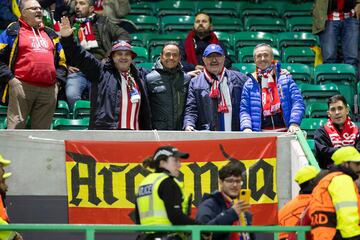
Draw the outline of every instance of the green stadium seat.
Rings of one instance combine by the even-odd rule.
[[[129,15],[125,18],[132,21],[137,27],[139,31],[144,32],[151,32],[158,31],[159,29],[158,25],[158,21],[157,17],[153,16],[139,15]]]
[[[239,4],[239,12],[241,12],[241,17],[242,19],[253,16],[256,17],[270,16],[271,17],[278,17],[279,15],[277,10],[275,6],[277,5],[270,4],[267,2],[263,4],[257,4],[249,2],[242,2],[240,3]]]
[[[58,100],[57,104],[57,108],[55,110],[53,117],[56,118],[69,118],[69,116],[70,112],[69,107],[66,101],[62,100]]]
[[[312,139],[313,139],[314,135],[314,132],[319,128],[325,124],[328,120],[327,118],[303,118],[300,127],[301,129],[306,131],[307,135],[307,138]]]
[[[186,32],[172,32],[170,33],[163,34],[153,33],[148,33],[147,36],[147,41],[146,45],[148,46],[148,49],[151,53],[151,48],[158,46],[163,46],[164,44],[165,43],[169,41],[179,41],[186,38]]]
[[[228,32],[224,32],[217,31],[213,32],[215,33],[220,42],[224,45],[226,49],[233,49],[233,42],[231,38],[230,39],[230,34]]]
[[[242,31],[243,29],[242,23],[240,19],[239,18],[222,16],[213,16],[212,19],[213,28],[217,30],[218,31],[222,31],[235,32]]]
[[[192,29],[193,25],[195,19],[194,16],[175,15],[173,16],[166,16],[162,17],[161,22],[161,24],[162,32],[166,33],[174,31],[183,31],[187,32]]]
[[[152,47],[150,54],[150,60],[153,62],[155,62],[160,55],[162,51],[163,47],[164,46],[157,46],[153,48]]]
[[[154,64],[153,62],[145,62],[136,64],[138,67],[142,67],[150,71],[151,71]]]
[[[251,73],[255,72],[256,68],[256,67],[255,63],[236,63],[232,64],[232,67],[238,69],[238,71],[239,71],[245,74]]]
[[[278,33],[276,37],[277,46],[280,50],[281,49],[292,46],[312,46],[319,45],[318,42],[318,38],[316,35],[306,32],[284,32],[282,33]]]
[[[306,64],[310,66],[312,66],[314,65],[315,55],[311,49],[312,48],[304,46],[306,47],[290,47],[286,48],[283,50],[283,54],[282,61],[288,63],[301,63]]]
[[[238,55],[238,62],[243,63],[252,63],[254,62],[253,51],[255,47],[256,46],[248,46],[250,47],[246,47],[240,48]],[[273,50],[274,59],[276,60],[280,60],[280,53],[277,48],[272,48]]]
[[[340,91],[347,101],[352,110],[354,106],[354,100],[356,83],[357,79],[357,73],[355,67],[349,64],[322,64],[315,67],[315,83],[319,84],[328,83],[333,83],[337,85]]]
[[[230,48],[228,48],[227,50],[226,48],[228,59],[229,57],[232,63],[238,62],[237,61],[237,55],[236,55],[234,50]]]
[[[129,14],[132,15],[154,15],[154,8],[152,3],[150,2],[138,2],[130,5],[131,6],[131,10]]]
[[[7,115],[7,106],[1,105],[0,106],[0,117],[5,117],[6,119]]]
[[[89,123],[89,118],[75,119],[64,119],[58,118],[60,119],[56,119],[53,123],[53,129],[58,130],[84,130],[88,129]]]
[[[307,142],[310,148],[314,153],[315,150],[315,146],[314,139],[307,139]]]
[[[304,16],[300,17],[293,17],[289,18],[286,20],[287,30],[291,32],[311,32],[312,30],[312,17],[307,16]]]
[[[6,129],[7,127],[7,118],[5,117],[0,117],[0,131],[2,129]]]
[[[298,86],[300,90],[306,104],[306,106],[314,102],[320,102],[327,103],[328,99],[331,97],[340,93],[339,89],[336,84],[332,83],[322,84],[323,85],[311,84],[303,83]]]
[[[90,101],[86,100],[77,100],[74,105],[73,113],[73,117],[74,119],[78,119],[89,118],[90,116]]]
[[[148,33],[132,33],[131,35],[130,33],[131,39],[131,44],[132,46],[136,46],[147,47],[147,39],[148,39],[147,37]]]
[[[195,5],[193,1],[159,1],[161,2],[156,2],[154,5],[156,15],[162,17],[160,16],[178,15],[182,15],[189,16],[194,15],[195,11]]]
[[[304,83],[311,83],[311,76],[312,76],[310,68],[308,65],[299,63],[282,63],[281,66],[281,68],[283,68],[289,71],[292,76],[292,77],[297,84]]]
[[[289,2],[284,5],[282,13],[281,12],[282,17],[287,18],[293,17],[296,16],[311,16],[312,14],[312,7],[313,3],[312,2],[308,2],[296,4],[294,3]]]
[[[327,112],[328,108],[328,104],[323,102],[314,102],[310,104],[306,107],[306,109],[305,114],[307,118],[327,118],[328,116]]]
[[[225,1],[215,1],[217,2],[211,1],[200,1],[198,2],[197,3],[197,8],[196,12],[205,12],[209,14],[211,16],[231,16],[235,17],[239,16],[237,6],[235,2]]]
[[[255,31],[274,32],[282,32],[286,31],[286,26],[284,20],[280,18],[274,17],[257,17],[249,16],[251,17],[246,17],[244,20],[244,25],[245,31]]]
[[[262,43],[266,43],[272,46],[274,42],[274,39],[273,34],[265,32],[238,32],[233,34],[235,50],[242,47],[249,46],[255,46],[258,44]]]
[[[148,62],[149,58],[147,49],[143,47],[137,46],[133,46],[132,49],[137,55],[137,56],[134,60],[135,64],[136,63]]]

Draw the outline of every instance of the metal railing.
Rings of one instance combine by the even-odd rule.
[[[309,164],[315,167],[319,168],[318,162],[316,160],[314,155],[307,142],[303,132],[301,131],[297,131],[296,134],[298,140],[308,160]]]
[[[201,232],[251,232],[274,233],[274,240],[278,238],[278,232],[297,232],[297,240],[305,240],[305,233],[311,230],[310,226],[283,227],[279,226],[230,226],[208,225],[197,225],[175,226],[155,226],[133,225],[104,225],[98,224],[94,225],[80,224],[10,224],[8,225],[0,225],[0,230],[29,231],[35,232],[36,231],[46,231],[63,232],[67,231],[76,232],[85,232],[86,236],[86,240],[95,240],[95,232],[190,232],[192,236],[192,240],[201,240]]]

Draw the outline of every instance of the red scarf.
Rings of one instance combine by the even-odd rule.
[[[95,37],[93,30],[93,23],[95,20],[96,15],[92,13],[89,17],[85,18],[75,18],[75,25],[74,23],[75,31],[75,36],[77,36],[79,41],[80,45],[87,50],[98,47],[98,44]]]
[[[185,41],[185,48],[186,56],[186,60],[189,64],[198,65],[197,57],[196,55],[195,48],[196,42],[194,38],[194,37],[196,34],[194,30],[188,34],[188,35]],[[209,44],[218,44],[219,42],[219,41],[215,33],[211,32],[210,33],[210,37]]]
[[[324,128],[327,133],[328,134],[333,145],[333,147],[340,147],[344,146],[353,145],[355,144],[355,141],[358,135],[358,127],[351,121],[349,117],[348,116],[344,124],[340,134],[339,132],[336,128],[330,118],[328,121],[324,126]]]
[[[267,86],[262,86],[262,103],[263,115],[266,116],[271,116],[276,115],[276,114],[281,112],[281,106],[278,88],[277,89],[275,70],[274,72],[275,65],[275,61],[271,66],[264,70],[261,70],[256,67],[256,75],[260,84],[263,80],[267,81]]]
[[[223,94],[220,90],[220,84],[223,80],[225,72],[225,69],[224,66],[220,73],[220,77],[221,76],[219,80],[215,79],[213,79],[211,74],[208,72],[206,68],[204,68],[204,72],[205,78],[211,85],[210,94],[209,93],[210,98],[219,99],[220,99],[220,102],[218,102],[218,112],[228,113],[229,111],[228,107],[227,106],[226,101]]]
[[[103,0],[97,0],[95,1],[94,10],[96,12],[103,11]]]

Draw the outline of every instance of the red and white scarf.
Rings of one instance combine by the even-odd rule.
[[[336,128],[330,118],[328,121],[324,126],[325,131],[326,131],[329,136],[332,143],[333,147],[339,147],[351,145],[354,145],[357,137],[358,135],[358,128],[355,123],[352,122],[348,116],[344,124],[340,134],[339,132]]]
[[[75,25],[74,23],[75,31],[75,37],[76,35],[81,46],[87,50],[98,47],[98,44],[95,37],[93,30],[93,23],[95,19],[96,14],[93,14],[86,18],[75,18]]]
[[[262,89],[262,103],[263,115],[266,116],[271,116],[276,115],[276,114],[281,112],[281,106],[279,94],[276,81],[276,77],[274,69],[274,64],[271,65],[271,66],[264,70],[259,70],[261,69],[256,68],[256,75],[258,78],[259,83],[261,83]]]
[[[210,95],[209,93],[210,98],[219,99],[221,100],[218,103],[218,112],[228,113],[229,112],[229,108],[227,107],[227,103],[225,98],[223,92],[220,91],[220,85],[224,78],[225,70],[224,66],[219,75],[220,75],[220,79],[214,79],[210,73],[206,70],[206,67],[204,70],[205,79],[211,84]]]

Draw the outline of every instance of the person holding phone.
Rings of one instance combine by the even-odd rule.
[[[249,201],[250,195],[250,191],[241,191],[242,182],[241,169],[238,161],[231,161],[219,170],[219,189],[210,194],[204,194],[203,199],[198,208],[196,220],[204,224],[215,225],[251,225],[252,221],[252,216],[249,211],[250,205]],[[213,233],[212,238],[214,240],[240,240],[251,240],[255,239],[253,234],[250,234],[246,232],[240,232],[225,233]]]

